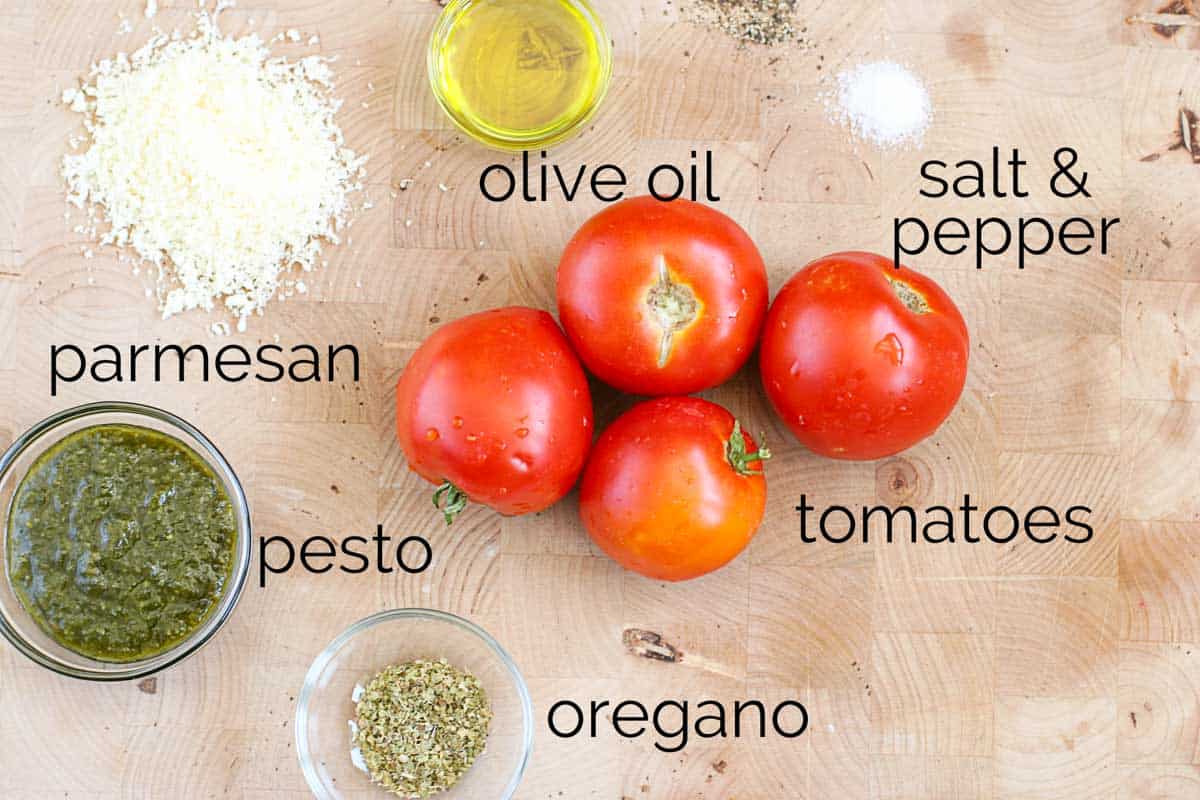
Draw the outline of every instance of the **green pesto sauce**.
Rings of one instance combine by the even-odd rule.
[[[177,439],[150,429],[126,425],[98,425],[70,434],[36,460],[16,491],[8,520],[7,569],[10,583],[39,626],[62,646],[94,659],[116,662],[135,661],[167,651],[200,627],[217,607],[231,575],[237,536],[235,513],[223,484],[205,461]]]

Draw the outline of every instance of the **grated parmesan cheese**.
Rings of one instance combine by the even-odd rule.
[[[273,56],[255,33],[238,39],[220,34],[216,18],[224,3],[213,13],[197,12],[197,29],[190,35],[158,33],[136,52],[95,63],[84,86],[63,92],[63,104],[84,116],[87,150],[65,156],[61,165],[70,203],[89,212],[88,233],[103,243],[132,249],[139,261],[156,264],[160,275],[159,298],[162,317],[197,308],[210,310],[220,301],[237,320],[239,330],[278,293],[290,269],[313,270],[325,242],[338,243],[351,206],[347,195],[362,188],[365,159],[347,148],[334,116],[342,103],[334,98],[329,59],[311,55],[293,62]],[[109,229],[99,234],[98,206]],[[218,323],[213,332],[229,329]]]

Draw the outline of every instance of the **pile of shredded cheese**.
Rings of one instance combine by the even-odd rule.
[[[64,91],[63,102],[84,117],[86,150],[64,157],[62,167],[70,203],[88,210],[88,225],[76,229],[109,244],[132,249],[135,260],[158,266],[160,308],[164,318],[193,308],[212,310],[219,301],[237,318],[239,330],[279,292],[305,291],[304,283],[287,277],[294,270],[311,271],[317,264],[324,241],[336,244],[348,221],[350,192],[362,189],[365,159],[347,148],[334,116],[342,104],[334,98],[329,59],[311,55],[294,62],[275,56],[254,33],[238,39],[222,35],[217,26],[220,5],[213,14],[200,10],[196,30],[189,36],[160,33],[131,55],[121,54],[94,64],[83,87]],[[109,229],[99,233],[101,215]]]

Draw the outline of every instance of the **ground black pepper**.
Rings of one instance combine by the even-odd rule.
[[[802,33],[808,29],[797,27],[796,20],[797,0],[695,0],[686,8],[685,19],[718,29],[746,43],[770,46],[792,41],[803,41]]]

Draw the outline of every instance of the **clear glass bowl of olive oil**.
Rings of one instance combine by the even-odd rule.
[[[433,92],[440,105],[459,128],[484,144],[504,150],[532,150],[555,144],[574,134],[595,112],[607,91],[612,71],[612,44],[600,19],[585,0],[450,0],[441,14],[432,33],[428,53],[428,69]]]

